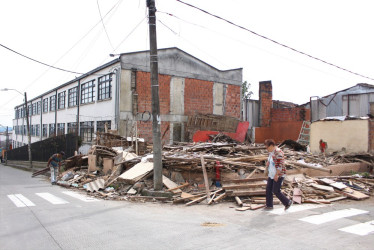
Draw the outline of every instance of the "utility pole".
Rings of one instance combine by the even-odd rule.
[[[9,148],[9,138],[8,127],[7,125],[6,132],[6,144],[5,159],[5,165],[7,165],[7,155]]]
[[[146,0],[149,13],[149,25],[150,47],[150,68],[151,80],[152,102],[152,120],[153,142],[153,153],[154,175],[154,190],[161,190],[163,185],[162,178],[162,170],[161,135],[160,126],[161,122],[159,100],[158,66],[157,46],[156,25],[156,13],[155,0]]]
[[[31,136],[30,131],[29,114],[29,109],[27,105],[27,95],[25,91],[24,95],[25,101],[26,114],[26,118],[28,135],[28,153],[30,166],[31,170],[33,168],[32,163],[31,145]]]

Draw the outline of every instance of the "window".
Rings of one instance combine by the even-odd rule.
[[[35,136],[40,136],[40,125],[38,124],[36,125],[35,126]]]
[[[56,132],[55,124],[53,123],[51,124],[49,124],[49,137],[55,136],[55,130]]]
[[[111,98],[111,80],[112,82],[111,74],[109,74],[104,76],[103,76],[98,79],[98,100],[102,100]]]
[[[41,112],[41,101],[38,101],[36,105],[36,114],[38,114],[38,116]]]
[[[58,93],[58,109],[64,109],[65,107],[65,98],[66,92],[64,91],[65,92]]]
[[[31,116],[33,115],[33,113],[32,104],[31,104],[29,105],[28,106],[28,110],[29,114],[27,115]]]
[[[111,129],[111,121],[109,120],[107,121],[97,121],[97,132],[105,132],[105,124],[107,124],[107,128],[110,129]]]
[[[23,125],[23,135],[27,135],[27,126],[25,125]]]
[[[43,99],[43,111],[44,113],[48,112],[48,98],[44,98],[46,99]]]
[[[89,121],[87,122],[81,122],[80,125],[80,137],[81,137],[83,141],[90,142],[93,140],[94,128],[94,123],[93,121]]]
[[[35,126],[33,125],[31,125],[31,136],[35,136]]]
[[[56,95],[52,96],[50,98],[50,111],[55,111],[56,109]]]
[[[67,123],[67,133],[70,134],[68,133],[72,134],[76,134],[77,132],[77,123],[75,122],[71,123]]]
[[[81,104],[89,103],[94,101],[94,80],[91,81],[86,83],[85,83],[81,85]]]
[[[15,109],[15,119],[18,119],[19,117],[19,109]]]
[[[43,128],[42,135],[43,137],[47,137],[48,135],[48,125],[46,124],[41,125],[43,126],[42,130]]]
[[[36,115],[37,113],[37,103],[33,103],[32,106],[32,114],[30,115]]]
[[[58,123],[57,126],[57,135],[64,135],[65,133],[65,123]]]
[[[68,107],[70,107],[77,106],[78,102],[78,94],[77,96],[78,87],[75,87],[68,90]]]

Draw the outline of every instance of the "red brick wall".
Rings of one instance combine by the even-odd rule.
[[[228,116],[233,117],[240,118],[240,94],[241,90],[240,86],[230,85],[228,85],[226,94],[226,98],[225,115]]]
[[[308,109],[302,108],[298,107],[300,108],[287,108],[271,109],[271,122],[278,122],[297,121],[302,121],[306,120],[309,121],[310,119],[310,110]]]
[[[193,115],[197,113],[206,114],[213,114],[213,82],[194,79],[186,78],[185,81],[185,88],[184,105],[185,115]]]
[[[259,93],[260,113],[260,126],[263,127],[269,127],[271,123],[271,118],[272,98],[272,86],[271,81],[265,81],[259,83]]]

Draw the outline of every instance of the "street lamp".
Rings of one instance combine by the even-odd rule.
[[[19,91],[15,89],[14,89],[2,88],[4,89],[0,89],[0,91],[8,91],[12,90],[18,92],[19,94],[24,95],[25,103],[26,115],[26,119],[28,135],[28,154],[30,166],[31,170],[33,167],[32,162],[31,145],[31,136],[30,131],[29,114],[29,110],[27,104],[27,95],[25,91],[24,94],[23,94]]]

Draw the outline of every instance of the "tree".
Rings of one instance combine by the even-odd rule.
[[[245,80],[242,84],[242,98],[243,100],[247,99],[251,99],[250,98],[253,93],[254,92],[250,91],[251,84],[246,81]]]

